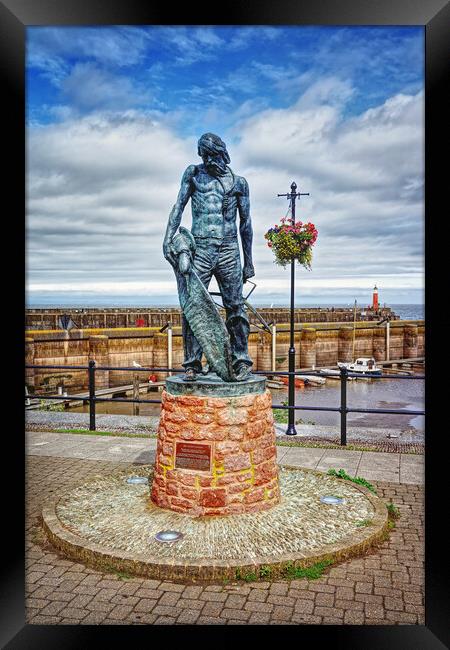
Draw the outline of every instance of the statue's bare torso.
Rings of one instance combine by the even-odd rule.
[[[236,220],[238,204],[238,199],[243,193],[245,180],[241,177],[237,176],[228,168],[226,174],[218,178],[210,175],[205,169],[203,165],[188,167],[190,177],[191,189],[192,231],[193,237],[210,238],[237,238]],[[226,206],[224,209],[224,200],[226,196]]]

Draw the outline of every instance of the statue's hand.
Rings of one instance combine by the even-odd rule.
[[[163,252],[165,259],[167,259],[172,266],[176,266],[176,261],[171,251],[171,241],[169,240],[164,240],[163,245]]]
[[[245,283],[249,278],[254,277],[255,273],[252,263],[248,263],[244,265],[243,272],[243,282]]]

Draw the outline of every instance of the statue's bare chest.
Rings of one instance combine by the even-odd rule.
[[[204,195],[209,194],[222,198],[232,190],[234,186],[234,177],[231,172],[228,171],[225,175],[220,177],[220,180],[211,176],[203,171],[199,170],[199,172],[193,177],[192,181],[194,186],[194,190]]]

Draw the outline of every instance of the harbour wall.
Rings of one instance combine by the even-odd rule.
[[[49,330],[33,330],[25,332],[26,364],[39,366],[50,365],[87,365],[89,360],[95,360],[98,367],[109,366],[119,369],[106,371],[96,370],[96,387],[101,388],[131,384],[134,372],[120,370],[121,367],[132,367],[135,362],[145,367],[168,368],[168,331],[161,333],[158,328],[138,328],[93,329],[73,330],[69,332]],[[346,323],[338,323],[332,326],[321,323],[303,324],[295,334],[295,368],[317,368],[336,365],[338,361],[347,362],[359,357],[374,357],[376,361],[386,361],[386,328],[365,322],[356,322],[356,328]],[[88,385],[87,370],[36,369],[26,369],[26,383],[30,392],[54,393],[59,385],[70,392],[86,390]],[[395,321],[390,324],[389,359],[425,357],[425,321]],[[249,353],[254,363],[253,370],[272,371],[272,334],[253,328],[249,338]],[[287,323],[276,326],[275,370],[288,371],[289,329]],[[180,327],[174,327],[172,339],[172,368],[180,368],[183,361],[183,345]],[[150,372],[137,370],[141,381],[147,381]],[[164,370],[153,373],[160,381],[168,375]]]
[[[69,309],[26,309],[26,330],[56,330],[60,329],[59,319],[64,315],[69,315],[78,329],[87,329],[91,328],[100,329],[139,327],[154,327],[161,328],[170,321],[173,326],[181,326],[181,310],[177,308],[137,308]],[[354,323],[354,308],[332,307],[324,308],[296,308],[294,314],[294,322],[299,323],[324,323],[347,322]],[[357,307],[356,312],[356,318],[359,322],[363,320],[374,321],[387,317],[393,320],[400,319],[389,307],[379,307],[376,311],[369,307],[365,308]],[[275,324],[288,323],[290,318],[289,308],[283,307],[258,307],[257,311],[267,323],[274,322]],[[257,318],[250,310],[246,310],[251,324],[259,323]]]

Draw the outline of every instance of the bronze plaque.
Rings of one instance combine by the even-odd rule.
[[[175,464],[175,468],[179,468],[210,471],[211,465],[211,445],[185,442],[177,442],[176,445]]]

